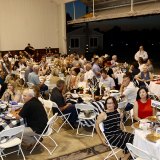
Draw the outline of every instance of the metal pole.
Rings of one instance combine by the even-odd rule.
[[[133,2],[134,4],[133,0],[131,0],[131,12],[135,11],[133,9]]]
[[[95,17],[95,11],[94,6],[95,8],[94,0],[93,1],[93,17]]]
[[[74,16],[73,14],[74,18],[73,16],[74,20],[76,19],[75,8],[75,2],[73,2],[73,12]]]

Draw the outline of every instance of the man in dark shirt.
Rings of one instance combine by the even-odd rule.
[[[22,117],[25,121],[27,123],[27,127],[26,125],[24,133],[23,141],[26,145],[30,145],[35,143],[35,140],[33,136],[38,135],[36,134],[41,134],[45,128],[47,124],[48,120],[46,112],[41,102],[35,97],[35,93],[34,93],[33,89],[25,89],[23,93],[24,102],[25,102],[24,106],[23,107],[19,113],[20,114],[15,117],[18,119]]]
[[[76,111],[75,106],[70,103],[66,103],[64,98],[62,94],[62,93],[65,88],[65,81],[61,80],[58,80],[56,85],[58,86],[54,88],[53,88],[51,96],[51,101],[55,102],[58,106],[62,112],[62,113],[67,114],[67,113],[71,113],[70,118],[69,116],[69,121],[73,127],[77,127],[75,125],[78,118],[77,112]],[[57,108],[52,108],[53,114],[56,112],[57,112],[59,111],[55,109]]]

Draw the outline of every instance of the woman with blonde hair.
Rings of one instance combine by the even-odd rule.
[[[11,81],[8,82],[7,88],[5,92],[3,94],[1,100],[6,101],[13,101],[20,102],[21,98],[21,92],[18,90],[16,90],[16,83],[15,82],[11,80]]]

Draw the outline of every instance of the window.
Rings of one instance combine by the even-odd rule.
[[[73,38],[70,40],[70,44],[71,48],[79,48],[80,43],[79,45],[79,39],[77,38]]]
[[[98,38],[90,38],[90,47],[95,48],[97,48],[98,44]]]

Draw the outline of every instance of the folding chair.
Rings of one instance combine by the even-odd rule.
[[[46,100],[42,98],[41,99],[41,100],[45,109],[48,116],[49,117],[51,113],[53,104],[54,103],[50,100]]]
[[[52,132],[53,132],[52,128],[51,128],[53,124],[57,118],[57,114],[59,113],[55,113],[55,115],[50,118],[47,123],[47,125],[41,135],[39,135],[38,139],[36,134],[36,136],[34,136],[34,137],[36,141],[36,142],[31,151],[30,150],[30,154],[31,154],[37,145],[40,144],[48,151],[51,156],[52,154],[57,147],[58,145],[55,141],[51,136]],[[48,137],[55,145],[55,146],[51,152],[42,142],[40,142],[41,137],[42,138],[47,138]],[[47,132],[46,130],[47,128]]]
[[[104,127],[102,121],[99,125],[99,128],[104,137],[106,141],[106,144],[110,147],[111,151],[104,160],[106,160],[111,157],[114,156],[115,156],[116,160],[120,160],[119,159],[116,154],[117,153],[122,150],[117,148],[119,147],[113,146],[111,145],[108,140],[104,133]]]
[[[136,147],[130,143],[128,143],[126,144],[129,151],[133,159],[134,160],[158,160],[146,152]]]
[[[118,108],[123,115],[123,117],[122,118],[124,117],[124,112],[126,105],[127,102],[125,101],[121,101],[123,102],[118,102]],[[122,124],[124,128],[124,131],[126,131],[125,124],[124,126],[123,119],[122,120]]]
[[[59,113],[58,113],[56,121],[59,117],[60,118],[64,121],[63,122],[59,128],[56,130],[54,127],[53,129],[58,133],[63,126],[63,125],[67,123],[74,131],[74,128],[73,127],[68,120],[71,115],[71,113],[63,114],[63,113],[60,109],[56,103],[51,101],[52,103],[52,107],[57,109]]]
[[[95,125],[96,115],[94,110],[94,106],[90,104],[75,104],[76,110],[78,115],[78,119],[79,125],[78,123],[77,133],[76,133],[77,135],[86,136],[92,136],[93,138],[94,128],[95,130]],[[92,131],[90,135],[79,133],[79,128],[83,126],[84,126],[86,120],[92,120],[93,122],[93,124],[91,126],[93,127]],[[91,115],[90,117],[86,117],[84,113],[86,111],[91,111]],[[80,110],[80,114],[79,112],[78,110]]]
[[[2,160],[3,160],[3,156],[5,156],[5,157],[9,154],[11,154],[17,152],[18,152],[18,155],[20,151],[21,152],[24,160],[25,160],[25,157],[23,152],[21,148],[22,138],[23,138],[24,126],[22,125],[20,126],[4,130],[0,132],[0,156]],[[14,146],[18,146],[18,150],[14,150],[14,151],[8,153],[4,153],[4,150],[12,147],[16,147]],[[18,135],[16,134],[21,135],[19,139],[16,135]]]

